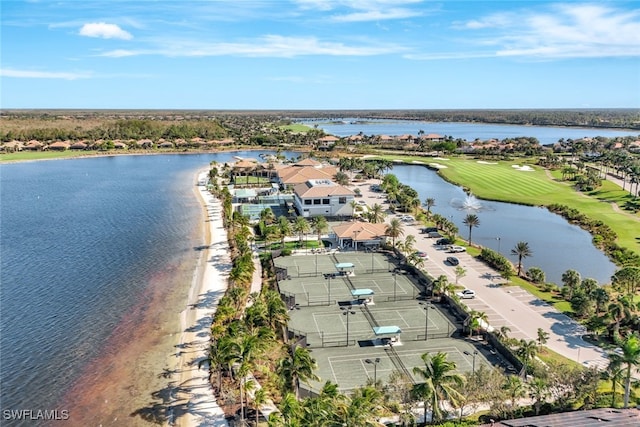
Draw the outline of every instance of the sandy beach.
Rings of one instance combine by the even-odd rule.
[[[210,426],[227,426],[223,411],[217,404],[209,379],[208,353],[210,340],[209,328],[219,300],[224,295],[227,285],[227,278],[231,265],[226,231],[223,226],[221,203],[206,190],[207,170],[198,174],[197,183],[197,190],[205,208],[205,247],[198,263],[194,280],[188,295],[187,306],[181,314],[182,333],[177,347],[175,371],[177,383],[174,388],[176,399],[167,413],[169,423],[185,427],[205,425]]]

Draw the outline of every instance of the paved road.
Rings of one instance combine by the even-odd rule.
[[[413,234],[416,238],[416,249],[427,252],[429,258],[424,267],[434,278],[443,274],[447,276],[450,282],[455,283],[454,267],[444,263],[447,256],[455,255],[460,261],[460,265],[466,270],[466,275],[459,279],[459,285],[475,291],[477,295],[475,299],[463,301],[471,308],[487,314],[490,326],[498,329],[505,324],[511,329],[509,336],[519,339],[536,340],[538,327],[544,329],[550,336],[546,346],[556,352],[585,366],[607,367],[608,361],[606,354],[600,348],[582,340],[581,335],[586,332],[584,327],[546,303],[516,286],[501,286],[499,283],[504,281],[497,272],[466,253],[450,254],[434,246],[435,240],[419,233],[420,224],[405,224],[403,238]],[[375,202],[389,208],[381,194],[369,191],[370,182],[356,186],[362,190],[363,199],[371,207]],[[387,222],[396,215],[388,213]]]

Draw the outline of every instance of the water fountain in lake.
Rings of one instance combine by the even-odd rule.
[[[465,199],[461,199],[455,198],[451,200],[450,205],[458,210],[462,210],[470,212],[477,212],[483,210],[489,210],[487,206],[483,205],[476,197],[469,193]]]

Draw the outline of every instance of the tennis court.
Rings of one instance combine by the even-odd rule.
[[[459,372],[471,371],[488,362],[470,343],[450,336],[458,329],[436,305],[419,299],[418,289],[411,276],[402,271],[386,253],[373,252],[325,253],[320,252],[274,259],[276,266],[287,270],[286,279],[278,281],[281,294],[289,303],[290,311],[289,332],[297,338],[305,338],[304,342],[318,363],[317,374],[321,379],[303,387],[317,392],[328,379],[338,384],[341,390],[346,391],[365,384],[374,378],[385,383],[393,371],[402,371],[411,382],[422,381],[412,373],[414,367],[425,368],[421,356],[425,353],[447,352],[449,360],[455,362]]]
[[[387,272],[393,269],[394,265],[391,258],[388,254],[373,251],[369,252],[346,252],[316,251],[308,250],[308,252],[291,256],[275,258],[274,262],[277,267],[286,268],[289,276],[293,278],[297,277],[322,275],[324,273],[332,273],[337,271],[335,265],[342,263],[350,263],[354,265],[354,272],[356,276],[362,274],[376,272]]]
[[[363,252],[358,254],[320,254],[300,255],[278,258],[274,260],[276,267],[286,269],[288,279],[279,282],[280,291],[288,296],[292,302],[291,306],[329,305],[337,302],[351,299],[350,291],[357,289],[371,289],[374,293],[373,297],[374,301],[382,301],[413,300],[420,294],[416,287],[402,270],[397,270],[386,254],[373,252],[368,254]],[[363,266],[363,261],[367,261],[368,269]],[[350,266],[346,269],[339,267],[345,265]],[[372,274],[371,265],[376,268]],[[370,264],[372,258],[374,262]]]
[[[481,365],[490,366],[489,362],[479,352],[474,356],[475,349],[471,344],[464,341],[447,338],[428,341],[404,342],[400,345],[370,348],[340,349],[314,349],[312,353],[318,364],[317,374],[322,380],[308,384],[312,390],[319,390],[326,381],[331,381],[337,383],[342,391],[347,391],[366,384],[370,380],[375,380],[386,382],[394,371],[403,372],[412,383],[419,383],[423,381],[421,377],[413,372],[414,366],[424,370],[425,366],[421,356],[426,353],[433,355],[439,352],[446,352],[448,361],[456,363],[456,371],[460,373],[473,372],[475,359],[475,369],[479,369]]]
[[[312,348],[321,347],[346,346],[349,340],[349,346],[370,346],[374,345],[373,341],[387,337],[376,335],[373,328],[377,327],[394,326],[399,327],[401,331],[399,335],[401,341],[414,341],[425,340],[425,330],[429,331],[427,339],[432,339],[449,337],[457,328],[433,305],[423,305],[416,301],[398,301],[381,303],[353,305],[348,309],[337,304],[312,307],[301,307],[290,312],[289,328],[298,334],[306,336],[308,346]],[[349,331],[347,338],[347,321]],[[349,310],[349,315],[343,314]]]

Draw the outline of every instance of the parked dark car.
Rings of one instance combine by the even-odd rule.
[[[442,238],[436,241],[436,245],[449,245],[453,243],[453,242],[446,238]]]
[[[427,234],[432,232],[436,232],[438,231],[437,227],[423,227],[425,228],[421,228],[420,231],[421,234]]]
[[[454,257],[447,257],[446,260],[446,262],[453,266],[457,266],[459,265],[459,261],[458,258]]]

